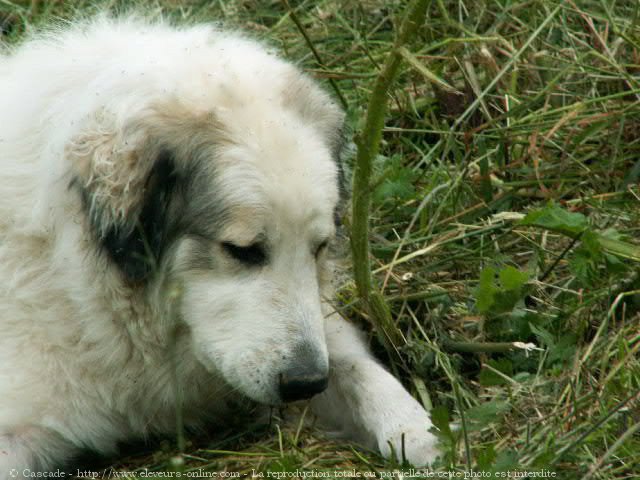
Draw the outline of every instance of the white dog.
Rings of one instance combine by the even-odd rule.
[[[331,265],[326,251],[336,233],[335,212],[340,200],[338,152],[343,113],[319,87],[299,70],[242,36],[205,26],[178,28],[129,19],[103,19],[38,36],[0,58],[0,478],[59,467],[83,447],[113,453],[118,441],[155,432],[170,433],[176,430],[176,409],[182,408],[186,426],[197,426],[227,414],[239,397],[269,406],[312,397],[311,408],[322,421],[389,456],[393,450],[415,464],[431,463],[437,453],[428,413],[370,356],[358,332],[320,300],[330,293]]]

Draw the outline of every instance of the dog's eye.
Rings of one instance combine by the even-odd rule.
[[[320,256],[326,249],[328,247],[329,241],[330,240],[325,240],[319,244],[316,249],[315,254],[316,258]]]
[[[227,242],[223,242],[222,245],[223,249],[232,257],[238,261],[247,265],[262,265],[266,260],[266,252],[263,244],[259,243],[255,243],[247,246],[240,246]]]

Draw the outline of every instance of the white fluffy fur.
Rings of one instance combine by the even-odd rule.
[[[330,366],[329,388],[310,402],[316,414],[335,428],[390,455],[390,443],[401,453],[403,433],[407,458],[414,464],[428,464],[437,454],[427,412],[369,355],[358,332],[321,303],[321,292],[329,292],[330,265],[324,253],[314,258],[313,248],[336,233],[332,218],[338,198],[337,169],[333,154],[343,114],[317,86],[295,68],[248,39],[206,26],[178,28],[136,20],[100,20],[33,38],[0,59],[0,479],[12,469],[48,470],[63,464],[81,446],[112,453],[118,441],[154,432],[171,433],[175,427],[176,390],[182,391],[186,424],[196,426],[227,411],[235,397],[246,397],[263,404],[279,404],[278,375],[286,362],[313,361],[322,369]],[[209,190],[225,204],[225,215],[215,227],[216,237],[205,242],[186,236],[173,239],[153,276],[143,284],[128,281],[113,260],[102,251],[98,241],[114,228],[121,232],[135,231],[160,143],[174,146],[179,168],[185,168],[195,150],[215,174]],[[268,265],[248,273],[225,253],[220,242],[247,245],[262,237],[270,244]],[[193,269],[192,255],[205,249],[214,264],[208,269]]]

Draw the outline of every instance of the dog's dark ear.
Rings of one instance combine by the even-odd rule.
[[[128,280],[136,282],[142,281],[149,277],[157,267],[160,260],[174,230],[172,208],[179,201],[178,197],[181,190],[181,179],[176,169],[176,165],[170,152],[164,150],[159,155],[148,176],[141,201],[142,203],[133,228],[126,228],[116,224],[112,225],[99,239],[102,246],[110,257],[118,266]]]
[[[134,283],[144,282],[155,270],[175,228],[171,223],[172,210],[177,209],[178,196],[182,191],[183,183],[174,158],[170,151],[160,147],[149,139],[140,124],[117,127],[115,119],[101,114],[96,125],[86,130],[73,141],[66,150],[73,169],[72,188],[79,190],[91,233],[103,251],[120,270],[128,281]]]

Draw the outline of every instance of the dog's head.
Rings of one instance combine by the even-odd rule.
[[[327,387],[328,359],[323,326],[322,293],[328,286],[328,248],[336,233],[335,215],[340,199],[341,170],[338,159],[343,113],[312,81],[287,64],[278,64],[281,71],[273,91],[246,91],[241,77],[237,85],[213,83],[203,86],[210,90],[202,97],[186,91],[155,99],[137,112],[99,110],[66,149],[74,171],[73,190],[80,192],[89,231],[100,252],[127,288],[138,289],[157,302],[171,302],[169,291],[179,290],[176,319],[188,328],[196,356],[206,367],[221,374],[230,385],[256,401],[272,404],[311,396]]]

